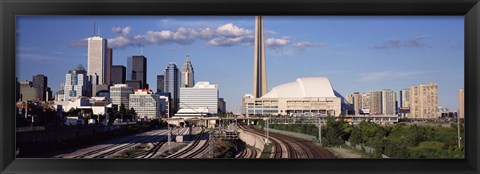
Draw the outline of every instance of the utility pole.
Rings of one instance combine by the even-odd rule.
[[[457,135],[458,143],[458,147],[461,148],[461,143],[460,128],[460,122],[459,115],[457,115]]]
[[[171,140],[171,130],[168,122],[167,120],[168,134],[168,138],[167,136],[168,141],[167,146],[168,144],[168,150],[171,154],[171,148],[170,144]]]
[[[322,127],[321,122],[321,117],[317,118],[319,119],[318,123],[319,122],[318,130],[319,128],[319,132],[318,135],[319,133],[318,137],[320,145],[322,145],[321,132],[321,125]]]

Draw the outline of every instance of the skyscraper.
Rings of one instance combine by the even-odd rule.
[[[112,62],[113,54],[113,50],[112,48],[108,48],[107,51],[106,67],[107,71],[106,76],[106,84],[111,85],[112,85],[111,82],[112,84],[111,78],[112,72],[111,74],[112,68]]]
[[[141,85],[140,88],[148,88],[148,86],[146,80],[147,72],[147,68],[146,63],[147,65],[147,60],[145,56],[141,55],[139,56],[133,56],[128,58],[127,65],[127,80],[137,80],[141,81]]]
[[[181,78],[182,82],[182,86],[180,87],[193,87],[194,85],[194,71],[190,60],[189,59],[189,54],[187,54],[186,57],[185,61],[182,68],[182,76]]]
[[[46,96],[47,87],[48,83],[48,79],[45,75],[41,74],[39,74],[34,76],[33,75],[32,87],[38,89],[38,95],[40,100],[45,101],[46,101],[47,97]]]
[[[171,103],[170,105],[172,109],[170,110],[171,114],[176,113],[176,112],[179,108],[179,94],[180,80],[179,71],[176,64],[172,62],[170,62],[165,71],[165,78],[166,78],[165,82],[164,87],[165,92],[170,93],[171,99]]]
[[[465,114],[464,97],[464,90],[462,87],[459,91],[459,98],[458,113],[458,117],[460,118],[464,118]]]
[[[192,110],[190,109],[197,110],[202,110],[199,108],[206,108],[206,111],[211,114],[218,114],[218,95],[219,93],[217,84],[211,84],[208,82],[197,82],[194,87],[188,88],[180,88],[180,109],[177,113],[181,113],[183,109]]]
[[[113,65],[111,71],[111,85],[118,84],[125,84],[126,76],[126,67],[122,65]]]
[[[92,85],[101,84],[105,84],[107,83],[106,79],[107,73],[107,40],[103,38],[98,36],[96,36],[88,38],[88,75],[92,76]]]
[[[403,114],[404,117],[408,117],[408,114],[410,107],[410,89],[408,88],[400,90],[400,93],[399,98],[400,96],[399,102],[400,100],[400,113]],[[405,113],[406,111],[407,113]]]
[[[70,69],[66,75],[66,77],[64,89],[64,101],[73,100],[80,96],[87,96],[89,91],[89,83],[87,77],[87,73],[82,65],[81,64],[76,67],[71,69]]]
[[[263,21],[263,17],[261,16],[256,16],[255,19],[255,30],[254,53],[254,74],[253,91],[253,95],[255,98],[259,98],[267,93],[267,89],[266,68],[265,53],[264,36]]]
[[[110,96],[112,104],[117,106],[117,107],[119,111],[122,104],[123,104],[126,109],[130,109],[129,104],[129,95],[134,93],[134,92],[133,88],[129,87],[125,84],[116,84],[112,86],[110,86]]]
[[[427,84],[422,84],[415,86],[410,86],[410,112],[409,117],[419,119],[431,119],[439,117],[438,110],[438,88],[437,84],[433,83]]]
[[[386,89],[382,90],[382,115],[395,115],[396,113],[396,93],[393,91],[389,89]]]
[[[354,112],[355,115],[359,115],[360,113],[361,105],[362,99],[361,101],[361,96],[359,92],[354,92],[356,93],[347,95],[346,99],[349,104],[353,104]]]
[[[164,77],[166,76],[162,75],[157,75],[157,94],[159,94],[165,92],[164,83],[164,79],[165,81]]]
[[[381,115],[382,113],[382,92],[381,90],[377,90],[375,91],[371,91],[370,94],[370,114],[373,115]]]

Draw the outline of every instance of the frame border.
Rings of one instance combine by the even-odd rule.
[[[227,1],[217,0],[205,0],[201,1],[189,0],[105,0],[101,1],[89,0],[85,1],[77,0],[0,0],[1,19],[0,24],[0,38],[2,38],[0,50],[0,114],[0,173],[7,173],[157,173],[310,173],[437,173],[441,174],[454,173],[479,173],[480,160],[479,129],[479,89],[480,27],[480,5],[478,0],[330,0],[231,0]],[[15,86],[15,64],[15,17],[24,15],[234,15],[385,15],[463,15],[465,19],[465,83],[466,95],[465,99],[466,119],[465,159],[382,159],[257,159],[253,160],[241,159],[174,159],[156,160],[134,159],[15,159],[15,123],[13,106]],[[240,166],[233,170],[232,166]]]

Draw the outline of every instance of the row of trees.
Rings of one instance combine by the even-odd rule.
[[[322,144],[325,146],[337,146],[344,145],[345,141],[349,141],[353,144],[358,144],[370,147],[376,149],[376,154],[372,156],[379,157],[381,153],[393,158],[464,158],[464,138],[461,139],[460,147],[458,146],[457,123],[452,123],[448,128],[440,125],[409,125],[402,123],[384,126],[363,121],[356,125],[352,125],[344,121],[342,118],[338,119],[333,117],[328,117],[325,125],[322,126]],[[318,127],[314,125],[270,125],[270,128],[302,133],[314,136],[318,136]],[[460,127],[461,137],[464,137],[464,120],[462,119],[460,123]],[[263,125],[262,122],[258,125]]]

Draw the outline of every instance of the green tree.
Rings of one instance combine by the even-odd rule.
[[[133,120],[136,118],[137,114],[134,108],[133,107],[129,110],[128,114],[130,119]]]
[[[354,144],[363,144],[363,138],[362,133],[358,126],[354,126],[352,129],[350,137],[349,136],[349,141]]]

